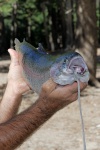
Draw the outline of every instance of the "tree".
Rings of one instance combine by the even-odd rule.
[[[56,0],[48,0],[47,11],[48,9],[48,20],[47,20],[50,27],[49,34],[50,34],[49,39],[51,47],[52,52],[53,51],[60,50],[60,51],[66,49],[69,44],[71,46],[73,42],[73,38],[72,23],[72,0],[59,0],[59,2]]]
[[[100,85],[98,81],[96,79],[96,61],[97,45],[97,35],[96,30],[97,32],[96,27],[96,1],[92,0],[78,0],[76,1],[77,5],[77,21],[76,38],[76,45],[78,49],[79,53],[81,53],[86,61],[90,72],[90,79],[92,83],[93,84],[97,87],[100,87]]]
[[[0,15],[0,49],[2,54],[3,52],[5,47],[4,38],[4,33],[5,35],[4,28],[4,19],[1,13]]]
[[[10,47],[10,41],[9,37],[10,37],[10,33],[9,30],[10,32],[10,27],[8,30],[8,26],[12,26],[8,24],[12,23],[11,22],[10,18],[11,18],[12,7],[11,7],[16,0],[12,0],[6,1],[8,0],[2,0],[4,1],[1,0],[0,3],[0,53],[3,54],[6,52],[8,47]],[[9,35],[8,34],[9,32]]]
[[[12,9],[11,22],[11,34],[10,43],[10,47],[13,47],[14,45],[14,40],[16,36],[17,32],[17,21],[16,17],[17,13],[17,2],[16,2],[12,4]]]
[[[66,20],[67,34],[67,38],[66,45],[67,43],[66,48],[68,46],[72,46],[73,44],[73,25],[72,14],[72,10],[73,0],[65,0],[66,2],[66,10],[65,8],[66,12],[65,10],[66,16]]]

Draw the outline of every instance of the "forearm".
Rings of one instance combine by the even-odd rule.
[[[50,103],[45,104],[47,103],[46,102],[42,100],[38,100],[33,106],[26,111],[20,114],[11,120],[4,124],[0,125],[0,149],[5,150],[13,150],[18,146],[29,136],[35,131],[47,120],[58,110],[58,106],[55,105],[53,106],[52,107]]]
[[[1,102],[0,107],[0,123],[2,123],[8,120],[13,117],[16,113],[21,102],[22,98],[21,94],[16,93],[13,91],[13,87],[11,83],[8,83],[6,88],[5,93]]]

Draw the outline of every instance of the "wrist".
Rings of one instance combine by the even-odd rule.
[[[2,123],[6,121],[11,118],[13,117],[11,116],[14,116],[18,110],[18,108],[22,100],[22,96],[23,95],[16,93],[15,92],[13,89],[13,85],[10,83],[8,83],[6,89],[2,100],[0,106],[0,123]]]
[[[14,95],[17,96],[21,96],[30,90],[30,88],[24,80],[23,82],[23,78],[18,79],[20,80],[16,80],[12,81],[14,80],[9,80],[7,86],[10,87],[11,91],[13,91]]]
[[[15,97],[16,98],[17,97],[21,97],[22,95],[21,91],[20,90],[20,86],[18,89],[17,85],[14,85],[16,84],[12,81],[8,81],[6,89],[6,92],[9,93],[10,96],[14,98]]]
[[[42,100],[40,97],[38,100],[38,105],[37,105],[41,112],[42,113],[45,115],[51,116],[60,109],[62,108],[59,106],[58,102],[55,103],[51,102],[52,101],[48,98],[44,98],[46,99],[42,98]]]

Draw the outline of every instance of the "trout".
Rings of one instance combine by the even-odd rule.
[[[55,82],[60,85],[72,84],[74,82],[78,80],[82,82],[88,82],[89,78],[89,73],[88,68],[84,60],[80,54],[76,52],[67,52],[61,55],[59,55],[55,56],[47,53],[44,49],[40,43],[38,48],[36,48],[24,40],[21,42],[17,39],[15,39],[15,49],[18,51],[19,55],[19,60],[21,65],[23,69],[23,74],[27,82],[35,92],[39,93],[41,88],[42,84],[50,78]]]

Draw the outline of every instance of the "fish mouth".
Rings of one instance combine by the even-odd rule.
[[[86,64],[83,58],[81,57],[83,56],[78,55],[73,57],[69,60],[65,58],[63,62],[56,63],[51,67],[50,72],[50,76],[53,80],[55,82],[60,85],[72,84],[74,82],[78,80],[82,82],[88,82],[89,80],[89,72]]]
[[[70,72],[71,74],[71,72],[74,73],[81,75],[85,75],[84,74],[88,69],[82,57],[80,56],[75,56],[77,57],[73,57],[70,61],[68,65],[68,67],[66,71]]]

